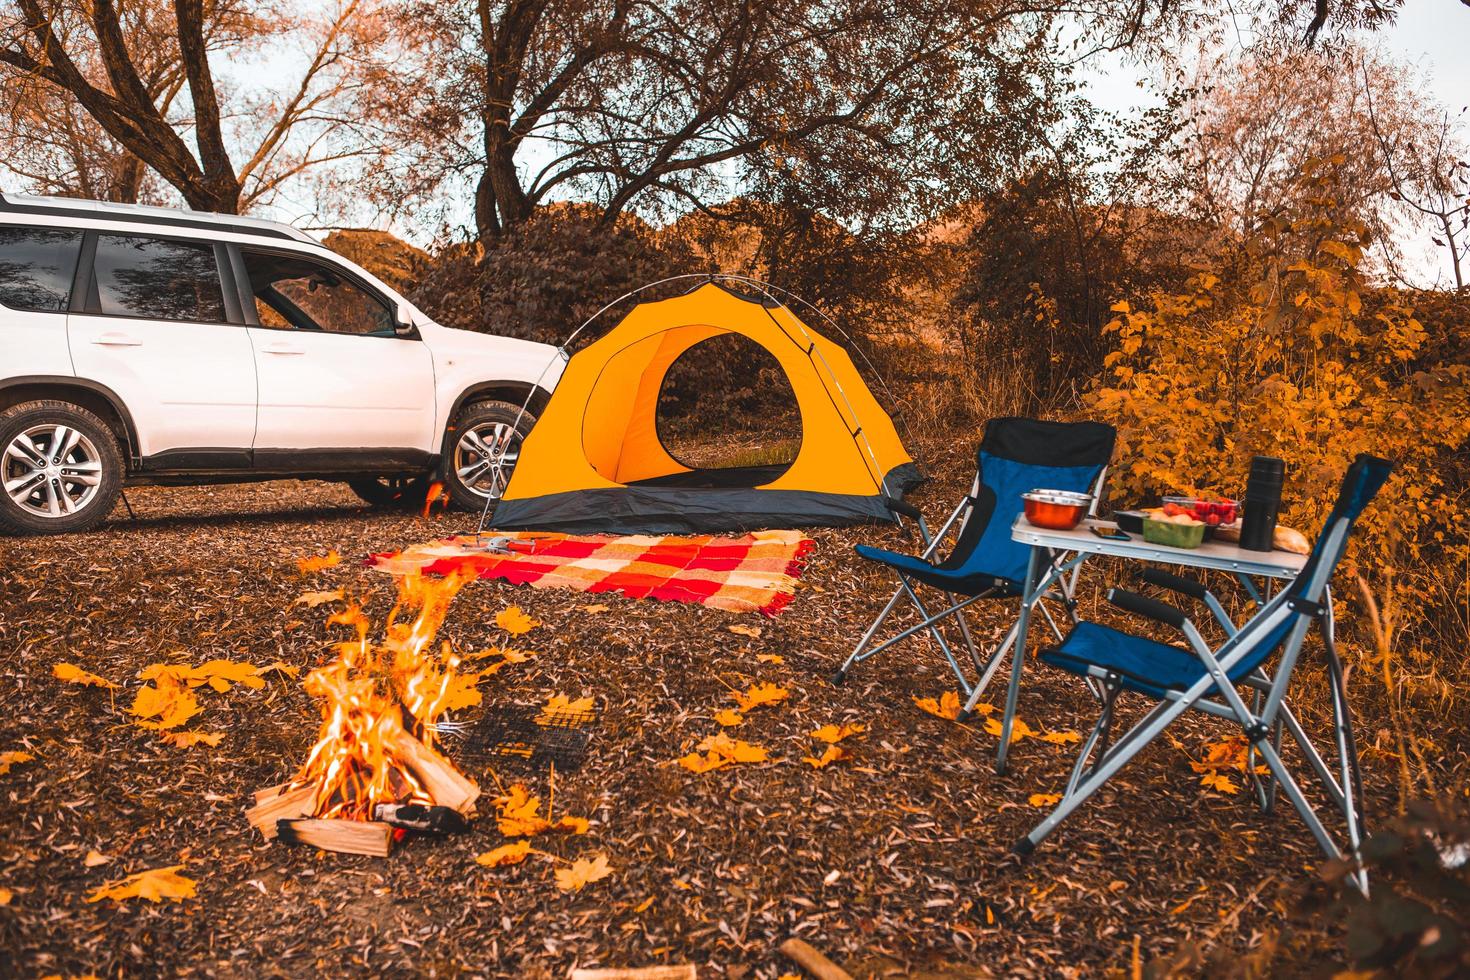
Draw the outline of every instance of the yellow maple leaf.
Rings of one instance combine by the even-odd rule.
[[[94,849],[89,850],[83,861],[85,867],[90,868],[100,866],[111,862],[111,858]]]
[[[704,738],[696,751],[680,758],[680,766],[697,773],[709,772],[732,764],[753,763],[768,761],[766,749],[738,740],[732,739],[723,732]]]
[[[510,787],[506,795],[496,798],[494,802],[498,809],[498,826],[501,833],[508,837],[528,837],[546,832],[553,825],[539,815],[540,797],[532,796],[524,785],[517,783]]]
[[[1034,807],[1048,807],[1057,804],[1062,798],[1060,794],[1048,793],[1033,793],[1028,798],[1028,804]]]
[[[297,560],[297,566],[303,576],[312,574],[337,565],[341,562],[341,556],[335,549],[324,555],[305,557]]]
[[[452,711],[482,704],[482,695],[477,686],[482,679],[484,673],[465,673],[455,675],[449,678],[446,684],[439,711]]]
[[[558,868],[555,873],[556,886],[563,891],[579,891],[586,885],[603,879],[611,875],[612,871],[604,854],[599,853],[591,859],[578,859],[567,868]]]
[[[498,613],[495,620],[496,626],[513,635],[521,635],[540,625],[538,621],[529,616],[517,605],[513,605]]]
[[[92,686],[110,689],[117,689],[119,685],[70,663],[58,663],[53,666],[53,676],[64,682],[85,686]]]
[[[164,730],[181,726],[200,711],[197,699],[189,689],[181,684],[169,673],[157,675],[155,682],[156,686],[145,686],[139,690],[129,711],[140,719],[136,724],[147,729]],[[157,717],[157,721],[146,720]]]
[[[345,599],[345,594],[342,587],[334,590],[305,592],[292,602],[291,606],[304,605],[310,608],[315,608],[326,603]]]
[[[32,761],[36,758],[29,752],[17,750],[11,750],[0,753],[0,776],[7,774],[12,766]]]
[[[1239,792],[1239,786],[1226,775],[1220,772],[1212,771],[1206,773],[1201,777],[1200,785],[1225,794],[1234,795]]]
[[[763,705],[780,703],[789,697],[789,691],[782,687],[769,683],[760,683],[751,686],[744,692],[736,692],[731,695],[743,713],[748,713],[754,709]]]
[[[734,634],[754,639],[761,637],[763,630],[759,627],[754,627],[737,624],[726,627],[728,631]]]
[[[290,678],[294,679],[298,677],[301,671],[300,666],[289,665],[279,660],[259,668],[257,673],[262,676],[272,673],[278,673]]]
[[[86,900],[91,903],[110,898],[118,903],[130,898],[141,898],[156,902],[195,897],[195,881],[177,873],[185,866],[181,864],[165,868],[147,870],[104,885],[95,890]]]
[[[720,725],[726,727],[732,727],[740,724],[745,720],[743,714],[738,710],[731,708],[727,708],[714,712],[713,719]]]
[[[192,731],[190,732],[166,732],[161,735],[161,740],[175,747],[182,748],[190,748],[201,743],[214,747],[218,746],[226,734],[222,732],[214,733]]]
[[[537,725],[548,726],[557,721],[559,715],[568,720],[574,720],[576,716],[592,712],[595,705],[594,698],[587,696],[572,700],[562,694],[555,694],[549,698],[534,720]]]
[[[608,605],[599,603],[587,605],[581,607],[582,611],[594,615],[605,613],[610,609]]]
[[[784,657],[776,654],[757,654],[758,661],[775,665],[779,665],[784,664]]]
[[[824,768],[834,762],[850,758],[850,754],[840,746],[836,744],[829,744],[821,757],[817,758],[809,756],[805,757],[801,760],[817,769]]]
[[[259,668],[253,664],[220,659],[212,659],[193,669],[193,677],[208,683],[215,690],[222,693],[228,691],[231,685],[237,683],[256,690],[261,689],[265,686],[265,682],[259,675]],[[198,686],[192,678],[189,686]]]
[[[475,859],[478,864],[488,867],[500,867],[522,863],[531,852],[531,843],[528,839],[503,845],[478,855]]]
[[[866,729],[862,724],[847,724],[839,725],[827,724],[809,733],[812,737],[826,743],[834,745],[851,736],[863,733]]]
[[[698,752],[692,752],[679,758],[678,763],[690,772],[703,773],[722,768],[730,764],[730,760],[713,754],[707,756]]]
[[[945,691],[939,699],[913,697],[914,703],[922,710],[937,717],[947,720],[955,720],[961,709],[961,703],[957,692],[951,691]]]
[[[590,827],[590,823],[586,818],[567,815],[563,815],[556,823],[552,829],[556,832],[572,835],[582,835],[587,833]]]
[[[1028,737],[1037,737],[1039,733],[1018,717],[1012,719],[1012,727],[1010,735],[1010,742],[1014,743]],[[985,731],[999,739],[1003,729],[1001,720],[994,717],[988,717],[985,722]]]
[[[1081,736],[1077,732],[1068,730],[1059,730],[1055,731],[1048,731],[1044,734],[1040,736],[1041,740],[1048,743],[1062,745],[1077,743],[1081,741]]]

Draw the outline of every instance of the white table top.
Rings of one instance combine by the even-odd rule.
[[[1019,514],[1012,528],[1012,539],[1031,546],[1042,546],[1069,552],[1101,554],[1153,562],[1282,579],[1294,579],[1306,563],[1306,556],[1281,551],[1263,552],[1244,550],[1233,543],[1211,540],[1194,549],[1178,548],[1144,542],[1141,533],[1129,532],[1130,541],[1112,541],[1096,536],[1089,529],[1090,525],[1113,530],[1116,526],[1112,521],[1086,520],[1073,530],[1063,531],[1039,528],[1032,525]]]

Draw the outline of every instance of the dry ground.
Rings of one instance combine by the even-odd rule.
[[[1061,788],[1073,748],[1023,741],[1005,778],[992,771],[994,737],[922,714],[911,700],[952,687],[933,647],[916,641],[860,670],[840,689],[826,679],[887,593],[883,579],[852,557],[853,541],[904,542],[893,529],[820,530],[798,599],[775,621],[683,606],[475,583],[459,595],[442,635],[467,650],[500,642],[493,615],[515,602],[545,623],[520,643],[542,654],[485,682],[486,702],[540,703],[551,692],[595,694],[604,712],[585,767],[555,780],[556,810],[592,818],[591,833],[542,845],[568,857],[606,852],[617,873],[574,896],[556,891],[546,860],[489,871],[472,858],[502,842],[490,819],[453,841],[411,841],[386,860],[326,855],[262,841],[241,817],[250,790],[288,778],[313,738],[317,709],[298,683],[276,678],[264,690],[206,694],[199,727],[228,733],[218,748],[171,749],[124,715],[143,664],[180,656],[314,665],[326,653],[325,610],[290,606],[304,588],[348,587],[380,618],[391,603],[392,583],[356,559],[471,525],[467,515],[419,516],[368,511],[338,486],[282,483],[247,487],[132,491],[137,515],[88,536],[0,541],[0,749],[27,749],[38,757],[0,779],[0,885],[15,894],[0,911],[0,974],[277,976],[408,975],[563,976],[569,966],[695,962],[714,976],[771,978],[793,968],[774,953],[781,939],[797,934],[856,970],[942,976],[1099,974],[1161,957],[1191,945],[1240,954],[1281,931],[1295,891],[1320,862],[1304,827],[1289,809],[1266,817],[1246,799],[1202,792],[1186,756],[1223,731],[1203,723],[1154,748],[1024,864],[1008,856],[1009,845],[1042,815],[1027,796]],[[735,734],[770,749],[779,762],[695,776],[673,762],[716,726],[710,714],[729,705],[727,688],[762,679],[789,687],[790,702],[756,712]],[[1093,709],[1075,679],[1040,668],[1027,674],[1020,715],[1032,724],[1086,731]],[[185,861],[199,897],[177,904],[85,902],[91,889],[122,874]],[[798,761],[815,747],[806,733],[827,722],[862,722],[856,761],[817,772]],[[126,685],[117,695],[57,683],[51,666],[68,660]],[[935,513],[967,477],[962,457],[915,500]],[[349,560],[304,582],[293,559],[336,548]],[[1381,813],[1390,782],[1370,762],[1371,808]],[[985,630],[997,635],[1010,612],[1001,604],[980,614]],[[734,623],[764,626],[758,640],[729,633]],[[1321,731],[1321,702],[1302,706],[1312,730]],[[83,865],[91,848],[113,858],[100,868]],[[545,797],[547,775],[524,776]],[[1082,614],[1100,614],[1092,588]],[[782,665],[758,662],[757,653],[780,654]]]

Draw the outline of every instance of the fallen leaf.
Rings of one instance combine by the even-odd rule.
[[[166,732],[161,735],[161,740],[177,748],[190,748],[201,743],[214,747],[218,746],[226,733],[212,733],[192,731],[190,732]]]
[[[503,845],[478,855],[475,859],[478,864],[488,867],[500,867],[522,863],[531,852],[531,843],[528,839]]]
[[[1224,774],[1213,770],[1202,775],[1200,785],[1228,795],[1236,795],[1239,791],[1240,786]]]
[[[582,835],[588,832],[590,825],[589,821],[585,818],[573,816],[562,816],[552,828],[555,832],[573,835]]]
[[[192,669],[189,686],[193,687],[206,682],[215,690],[222,693],[228,691],[232,684],[239,684],[257,690],[264,688],[265,682],[259,675],[259,669],[253,664],[220,659],[213,659]]]
[[[564,694],[556,694],[549,698],[534,720],[537,725],[548,726],[558,722],[578,721],[578,716],[589,714],[595,707],[595,699],[589,696],[571,700]]]
[[[762,628],[736,624],[727,627],[728,631],[734,634],[750,638],[759,638],[762,634]]]
[[[734,692],[732,696],[743,713],[748,713],[754,709],[763,705],[780,703],[789,697],[789,691],[782,687],[769,683],[760,683],[751,686],[744,692]]]
[[[345,599],[345,594],[342,588],[328,591],[311,591],[304,593],[294,600],[291,605],[305,605],[310,608],[315,608],[326,603]]]
[[[1028,798],[1028,804],[1034,807],[1048,807],[1053,806],[1059,802],[1062,798],[1060,794],[1048,793],[1033,793]]]
[[[635,914],[641,914],[651,907],[655,900],[654,896],[649,896],[632,909]]]
[[[89,850],[83,861],[85,867],[91,868],[110,863],[111,858],[94,849]]]
[[[1017,716],[1012,721],[1012,725],[1009,742],[1013,744],[1027,737],[1035,737],[1040,734]],[[993,717],[988,717],[985,722],[985,731],[999,739],[1003,730],[1001,719]]]
[[[713,718],[720,725],[726,727],[732,727],[740,724],[745,720],[743,714],[738,710],[731,708],[722,709],[714,713]]]
[[[165,730],[181,726],[201,711],[197,698],[171,674],[165,673],[155,677],[155,686],[145,686],[139,690],[129,711],[140,719],[136,724],[147,729]],[[157,717],[157,721],[146,720]]]
[[[13,765],[23,764],[34,760],[34,755],[26,751],[12,750],[0,753],[0,776],[8,773]]]
[[[1077,732],[1068,730],[1060,730],[1058,731],[1049,731],[1040,736],[1041,740],[1048,743],[1062,745],[1079,743],[1082,737]]]
[[[195,881],[177,873],[185,866],[181,864],[165,868],[147,870],[99,887],[87,899],[88,904],[109,898],[119,903],[130,898],[141,898],[156,902],[166,900],[178,900],[195,897]]]
[[[495,620],[496,626],[513,635],[521,635],[540,625],[538,621],[530,617],[517,605],[513,605],[498,613]]]
[[[529,837],[543,833],[551,828],[551,823],[539,815],[540,797],[532,796],[524,785],[517,783],[510,787],[506,795],[496,798],[494,802],[498,809],[498,827],[502,835],[509,837]]]
[[[609,605],[599,603],[582,606],[581,610],[586,613],[595,615],[605,613],[610,609]]]
[[[961,703],[957,692],[951,691],[945,691],[937,701],[932,698],[913,698],[914,703],[921,709],[930,714],[943,719],[952,721],[956,719],[961,709]]]
[[[826,743],[834,745],[851,736],[863,733],[866,729],[862,724],[844,724],[840,726],[829,724],[809,733],[812,737]]]
[[[779,665],[784,664],[784,657],[776,654],[757,654],[758,661],[775,665]]]
[[[341,556],[335,549],[324,555],[307,557],[297,560],[298,569],[303,576],[312,574],[337,565],[341,562]]]
[[[698,745],[697,750],[680,758],[679,764],[692,772],[701,773],[712,771],[734,764],[763,762],[768,760],[766,749],[738,740],[733,740],[724,732],[707,737]]]
[[[0,907],[9,905],[13,897],[13,892],[9,889],[4,887],[0,887]]]
[[[92,686],[110,689],[117,689],[119,685],[70,663],[58,663],[53,666],[53,674],[55,678],[64,682],[85,686]]]
[[[446,711],[453,711],[481,704],[483,699],[477,686],[488,672],[476,673],[453,674],[447,680],[440,700],[435,702],[437,707],[436,714]]]
[[[525,651],[523,652],[505,648],[498,650],[504,663],[517,664],[523,663],[539,654],[535,651]]]
[[[272,673],[278,673],[290,678],[295,679],[300,675],[301,669],[299,666],[289,665],[280,660],[259,668],[257,672],[260,676]]]
[[[850,758],[850,754],[840,746],[835,744],[829,744],[820,758],[815,758],[810,756],[804,757],[802,761],[819,770],[835,762]]]
[[[557,887],[563,891],[579,891],[586,885],[603,879],[609,876],[613,870],[609,865],[604,854],[599,853],[591,859],[578,859],[567,868],[558,868],[555,873]]]

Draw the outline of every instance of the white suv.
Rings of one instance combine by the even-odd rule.
[[[552,346],[440,327],[369,273],[290,226],[244,217],[60,199],[0,194],[0,530],[31,534],[91,529],[110,513],[121,486],[145,484],[194,485],[285,478],[343,481],[372,504],[424,496],[430,477],[442,480],[457,507],[477,508],[501,491],[520,444],[564,366]]]

